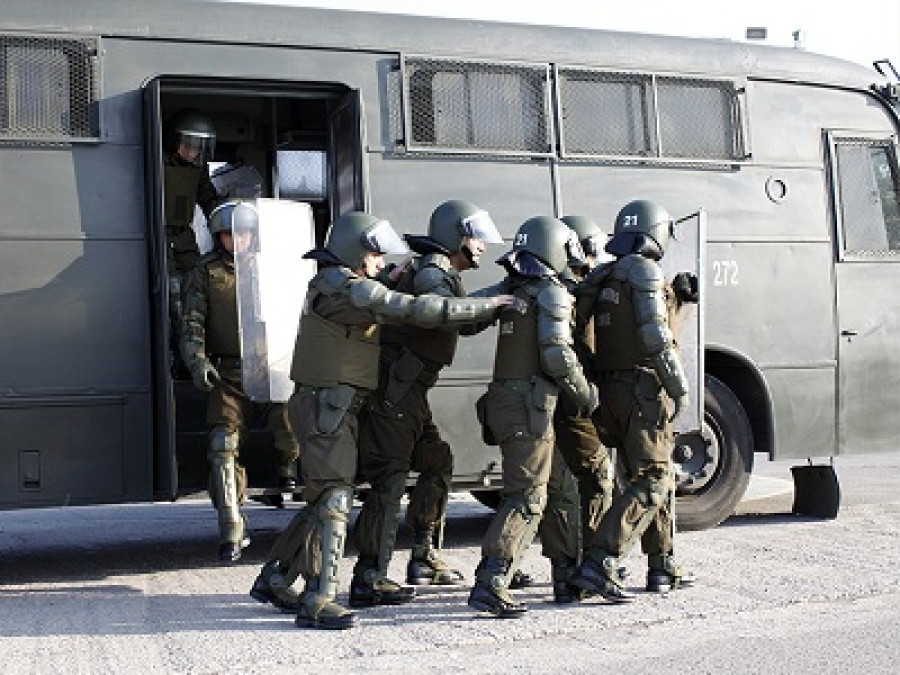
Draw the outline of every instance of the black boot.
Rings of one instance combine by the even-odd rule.
[[[574,560],[564,558],[551,561],[552,567],[552,574],[554,602],[558,604],[567,604],[581,601],[586,595],[585,591],[572,583],[571,579],[577,567]]]
[[[693,574],[682,569],[673,559],[671,555],[651,554],[648,558],[648,569],[646,591],[651,592],[663,593],[676,589],[690,587],[697,581]]]
[[[511,590],[519,590],[533,585],[534,581],[533,577],[520,569],[517,569],[513,574],[507,588]]]
[[[442,560],[437,551],[433,546],[433,530],[429,528],[415,531],[414,536],[411,557],[407,566],[407,573],[406,580],[408,584],[417,585],[460,585],[465,581],[462,573]]]
[[[415,599],[416,591],[411,587],[401,585],[382,575],[378,570],[377,563],[368,564],[361,558],[355,569],[350,588],[349,605],[354,608],[362,608],[383,605],[396,605],[405,604]]]
[[[263,566],[250,591],[250,596],[261,603],[268,603],[284,612],[298,613],[301,605],[299,594],[286,583],[283,577],[284,571],[278,561],[270,561]]]
[[[483,558],[476,571],[476,582],[468,599],[468,605],[474,609],[490,613],[499,618],[515,618],[523,615],[527,610],[526,606],[511,595],[505,585],[505,577],[511,561],[500,558]]]
[[[305,592],[303,594],[295,620],[295,624],[299,627],[329,630],[342,630],[351,628],[358,624],[356,615],[339,604],[332,599],[318,595],[319,584],[314,580],[308,580]]]
[[[606,569],[607,565],[602,565],[589,556],[575,571],[571,579],[572,584],[592,595],[599,595],[612,603],[625,603],[633,600],[633,596],[622,589],[614,578],[618,580],[618,562],[613,558],[605,558],[611,561],[612,573],[607,573]]]
[[[230,563],[238,562],[242,554],[242,550],[251,544],[249,537],[244,537],[238,542],[227,542],[220,544],[218,554],[219,560],[223,562]]]

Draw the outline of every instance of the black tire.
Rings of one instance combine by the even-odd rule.
[[[480,503],[486,507],[495,510],[499,507],[501,500],[501,494],[500,490],[475,490],[471,492],[472,496]]]
[[[732,514],[745,493],[752,470],[754,453],[752,431],[746,412],[737,397],[723,382],[708,374],[705,378],[705,413],[702,433],[683,435],[676,439],[676,459],[684,459],[675,468],[680,468],[682,477],[678,490],[675,510],[677,528],[681,531],[708,529],[717,525]],[[692,448],[691,458],[679,457],[678,444]]]

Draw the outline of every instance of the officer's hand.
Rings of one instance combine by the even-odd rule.
[[[675,275],[672,282],[673,291],[678,299],[684,303],[697,303],[699,299],[699,289],[697,276],[691,272],[682,272]]]
[[[412,257],[409,257],[400,263],[392,266],[388,273],[388,278],[391,282],[395,283],[399,281],[401,277],[407,270],[410,266],[412,262]]]
[[[499,295],[494,298],[495,303],[498,308],[504,308],[509,307],[524,315],[527,311],[527,304],[525,300],[516,296],[509,294]]]
[[[673,412],[669,419],[670,424],[679,416],[678,415],[688,407],[690,403],[688,394],[685,394],[673,400],[674,407]]]
[[[195,386],[202,391],[207,392],[212,391],[214,384],[220,377],[217,371],[210,361],[206,358],[199,358],[191,366],[192,379]]]

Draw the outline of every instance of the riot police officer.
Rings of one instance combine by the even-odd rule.
[[[427,397],[442,368],[452,362],[460,332],[471,335],[489,324],[467,326],[451,325],[428,329],[414,325],[385,325],[381,332],[381,359],[379,384],[360,423],[360,478],[371,485],[352,536],[359,552],[350,595],[350,605],[357,607],[379,604],[380,598],[371,581],[386,577],[395,542],[400,504],[410,469],[420,472],[407,509],[407,524],[413,532],[412,555],[407,567],[407,583],[416,585],[457,584],[464,580],[461,573],[443,561],[434,547],[435,532],[443,523],[453,467],[451,449],[433,421]],[[437,207],[431,215],[427,236],[405,235],[406,242],[417,254],[396,284],[396,290],[414,295],[429,293],[449,298],[466,298],[460,272],[476,267],[487,243],[502,243],[502,239],[488,213],[468,201],[450,200]]]
[[[589,416],[581,415],[563,397],[555,410],[553,421],[556,443],[548,485],[548,501],[538,532],[544,557],[550,560],[554,599],[558,603],[568,603],[581,599],[581,590],[571,584],[571,577],[582,558],[582,549],[591,541],[602,516],[611,504],[613,485],[610,456],[599,440],[595,426]],[[576,233],[585,258],[573,260],[559,276],[571,294],[575,287],[596,264],[608,237],[594,220],[583,216],[569,215],[560,219]],[[587,344],[583,345],[584,361],[589,361],[593,343],[590,335]]]
[[[616,217],[614,233],[605,249],[617,259],[594,270],[580,289],[577,307],[580,327],[591,316],[595,341],[594,371],[599,383],[601,403],[594,416],[602,442],[621,451],[628,482],[623,492],[614,498],[572,580],[576,586],[614,602],[628,602],[632,597],[622,589],[618,573],[620,563],[639,538],[648,560],[647,590],[657,591],[693,582],[673,560],[673,516],[674,476],[671,456],[673,439],[672,420],[688,405],[688,384],[670,325],[678,304],[658,262],[666,252],[673,223],[666,210],[651,201],[635,200],[624,206]]]
[[[476,581],[467,602],[472,608],[505,618],[522,615],[527,609],[508,592],[509,581],[521,557],[534,538],[546,504],[554,441],[552,420],[559,395],[567,397],[574,409],[592,410],[597,402],[579,364],[572,346],[572,298],[559,277],[571,260],[583,257],[578,239],[565,223],[550,217],[533,217],[521,225],[516,234],[512,251],[497,260],[509,273],[498,287],[525,301],[525,313],[507,310],[501,312],[492,384],[479,402],[479,417],[502,451],[503,500],[483,539],[481,560],[475,572]]]
[[[517,302],[509,295],[478,300],[447,298],[432,294],[413,296],[390,290],[373,278],[384,268],[384,253],[401,253],[408,250],[389,223],[366,213],[352,211],[334,221],[324,247],[314,249],[304,256],[319,261],[320,269],[310,282],[295,349],[291,375],[297,387],[289,402],[291,423],[303,446],[304,507],[280,535],[250,592],[254,598],[287,609],[297,609],[296,624],[304,628],[347,629],[357,622],[354,614],[336,602],[338,568],[343,551],[358,464],[358,414],[378,382],[379,323],[411,323],[428,328],[450,323],[466,323],[493,319],[498,309]],[[370,582],[381,604],[399,604],[412,600],[416,591],[383,577]],[[302,574],[306,585],[301,597],[292,596],[291,584]]]
[[[173,371],[180,374],[184,368],[175,349],[181,330],[183,288],[187,277],[201,256],[195,234],[191,227],[197,204],[208,220],[214,208],[224,201],[209,178],[208,163],[212,158],[215,146],[215,130],[208,116],[194,108],[179,110],[173,117],[168,133],[168,143],[163,158],[164,184],[164,209],[171,345],[175,353],[173,357]]]
[[[218,512],[220,539],[220,560],[234,562],[241,557],[241,548],[249,542],[245,536],[245,522],[240,510],[246,487],[246,473],[239,461],[241,443],[246,434],[246,421],[255,413],[264,418],[272,434],[277,455],[279,477],[293,480],[299,447],[289,426],[286,404],[276,402],[256,403],[248,398],[241,386],[241,347],[238,323],[234,253],[247,246],[257,230],[258,212],[252,204],[231,201],[222,204],[213,211],[210,218],[210,229],[216,247],[200,259],[188,277],[184,295],[185,310],[181,346],[182,356],[196,386],[209,394],[207,405],[207,423],[209,427],[210,496]]]

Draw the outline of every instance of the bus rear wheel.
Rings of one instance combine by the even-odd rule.
[[[751,426],[745,411],[737,397],[722,381],[711,375],[705,375],[705,408],[703,425],[699,433],[682,434],[676,437],[674,455],[677,482],[676,521],[678,529],[684,531],[706,529],[717,525],[732,514],[746,491],[753,465],[753,442]]]

